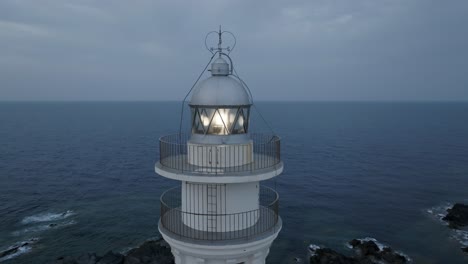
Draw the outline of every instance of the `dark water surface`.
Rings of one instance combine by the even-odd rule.
[[[275,181],[280,197],[280,212],[284,222],[283,229],[271,249],[267,263],[289,263],[294,256],[304,256],[309,243],[332,247],[344,253],[350,253],[345,243],[353,238],[371,237],[408,255],[417,263],[468,263],[468,258],[460,250],[461,242],[468,243],[468,233],[450,231],[436,216],[451,202],[468,202],[468,103],[285,103],[261,102],[256,105],[282,138],[282,157],[285,163],[285,172]],[[0,251],[22,241],[38,238],[30,247],[23,247],[19,255],[3,263],[47,263],[62,255],[74,255],[86,252],[124,251],[152,237],[158,237],[159,197],[163,191],[177,183],[158,176],[154,173],[154,164],[158,157],[158,136],[177,132],[180,104],[174,102],[94,103],[0,103]],[[264,129],[255,116],[252,121],[253,129]]]

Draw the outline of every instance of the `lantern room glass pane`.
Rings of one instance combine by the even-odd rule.
[[[199,108],[200,110],[202,123],[204,128],[205,133],[207,133],[211,124],[216,113],[216,109],[210,108]]]
[[[204,134],[205,131],[203,125],[201,121],[200,115],[197,108],[192,108],[192,132],[195,133],[200,134]]]
[[[242,110],[244,122],[243,121],[243,125],[245,132],[243,133],[247,133],[248,131],[249,122],[250,118],[250,107],[243,107]]]
[[[237,118],[234,123],[233,125],[232,132],[233,134],[237,134],[246,133],[246,131],[244,128],[245,118],[242,107],[241,109],[240,107],[238,110]]]
[[[221,108],[212,107],[192,106],[192,132],[198,134],[223,135],[247,133],[248,121],[249,116],[248,115],[249,107],[225,107]]]

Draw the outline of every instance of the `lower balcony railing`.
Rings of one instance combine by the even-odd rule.
[[[261,186],[260,190],[259,209],[250,211],[228,214],[203,214],[191,212],[183,212],[181,202],[181,191],[180,187],[173,188],[165,192],[161,197],[161,210],[160,223],[163,229],[178,237],[199,240],[215,241],[243,239],[251,239],[263,235],[276,232],[279,219],[278,211],[279,201],[278,193],[269,187]]]

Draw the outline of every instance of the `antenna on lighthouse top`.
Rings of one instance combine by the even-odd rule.
[[[205,38],[205,46],[208,51],[212,54],[219,53],[220,56],[225,50],[228,56],[236,46],[236,39],[234,34],[229,31],[222,31],[221,24],[219,27],[219,31],[212,31],[207,34]],[[234,42],[232,46],[233,47],[229,46],[223,47],[222,44],[223,44],[222,37],[223,34],[228,34],[232,36]],[[211,34],[217,34],[218,36],[218,41],[217,48],[213,46],[209,46],[207,42],[208,38]]]

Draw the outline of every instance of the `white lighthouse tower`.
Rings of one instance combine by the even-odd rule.
[[[218,47],[210,49],[215,59],[211,65],[211,76],[197,83],[193,90],[189,104],[191,111],[191,132],[188,136],[181,133],[160,137],[160,158],[155,167],[156,173],[164,177],[180,181],[180,185],[164,192],[161,197],[161,212],[159,224],[159,230],[163,237],[170,245],[177,264],[194,263],[216,264],[265,263],[271,244],[281,230],[282,222],[278,212],[279,196],[275,190],[261,185],[262,181],[278,176],[283,171],[283,164],[280,158],[280,138],[273,134],[254,134],[249,131],[250,113],[253,102],[248,88],[243,81],[234,74],[232,61],[228,54],[232,49],[222,47],[222,35],[230,32],[220,30]]]

